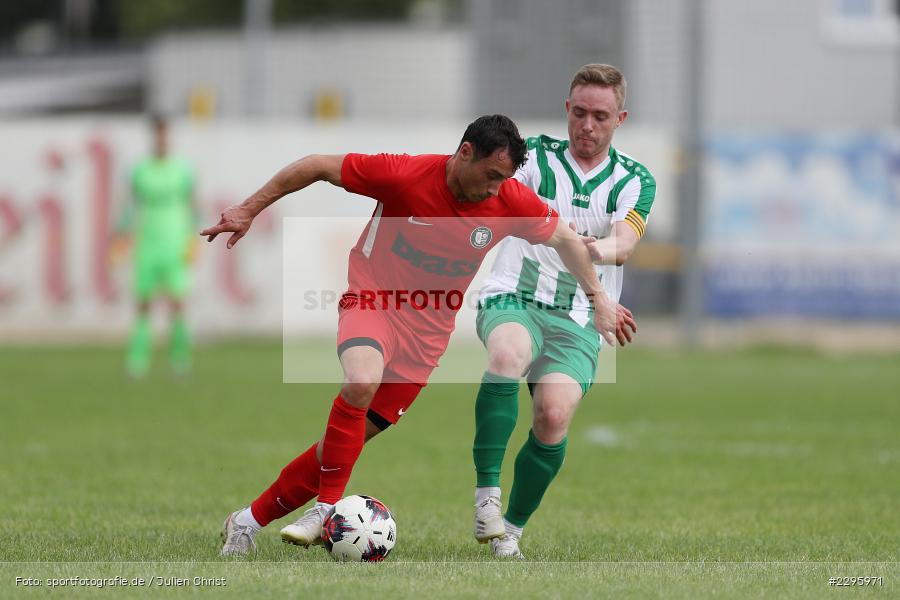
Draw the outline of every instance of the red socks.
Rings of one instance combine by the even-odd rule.
[[[335,400],[330,413],[324,438],[322,464],[320,469],[318,502],[334,504],[342,497],[350,477],[352,469],[360,454],[365,441],[365,417],[368,409],[353,407],[338,394]]]
[[[305,504],[318,494],[320,465],[316,455],[318,441],[286,466],[281,472],[277,480],[251,504],[251,510],[254,517],[259,524],[264,526],[271,522],[288,514],[297,508]]]
[[[334,402],[327,425],[323,446],[323,460],[321,466],[316,456],[318,441],[284,468],[276,481],[251,504],[251,511],[256,521],[263,526],[288,514],[318,495],[320,502],[333,504],[342,497],[352,470],[365,442],[365,416],[368,410],[352,407],[339,394]]]

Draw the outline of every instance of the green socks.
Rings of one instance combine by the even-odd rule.
[[[518,402],[519,380],[485,372],[478,393],[475,406],[476,420],[476,429],[473,450],[473,456],[477,474],[476,487],[499,487],[501,466],[508,441],[515,427],[518,413]]]
[[[173,319],[170,337],[170,362],[173,369],[178,373],[183,374],[190,370],[191,362],[191,352],[189,335],[186,323],[184,317],[178,316]]]
[[[126,361],[126,368],[129,374],[133,377],[140,377],[144,376],[149,368],[152,348],[151,332],[150,327],[150,320],[148,316],[139,316],[136,321],[130,338]]]
[[[146,375],[150,366],[152,351],[152,337],[150,316],[138,316],[135,322],[129,342],[126,360],[126,369],[131,377],[140,378]],[[185,374],[191,369],[191,353],[190,338],[184,317],[178,316],[173,319],[171,327],[169,355],[172,368],[176,373]]]
[[[508,442],[517,421],[519,380],[513,379],[485,372],[476,400],[476,429],[473,452],[477,476],[476,487],[499,487],[501,467]],[[522,528],[539,505],[544,494],[562,466],[566,454],[567,438],[555,445],[546,445],[537,440],[532,430],[516,458],[513,485],[505,518],[513,525]]]
[[[555,445],[546,445],[537,440],[531,430],[515,461],[514,480],[505,519],[517,527],[523,527],[539,505],[544,494],[562,466],[566,452],[567,438]]]

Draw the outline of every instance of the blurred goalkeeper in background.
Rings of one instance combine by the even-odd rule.
[[[129,340],[126,359],[126,369],[133,378],[145,376],[151,364],[152,346],[150,311],[154,299],[163,295],[168,305],[170,321],[169,354],[171,367],[176,374],[185,375],[190,371],[191,363],[190,339],[184,315],[184,301],[189,285],[189,271],[196,245],[194,233],[197,221],[193,204],[194,172],[188,161],[169,155],[168,121],[160,115],[152,118],[153,153],[139,162],[130,173],[131,201],[127,202],[117,228],[113,248],[113,256],[121,256],[134,237],[134,289],[137,301],[137,315]]]

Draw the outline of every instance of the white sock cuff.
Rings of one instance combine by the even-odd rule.
[[[523,536],[524,527],[519,527],[511,523],[504,518],[503,520],[504,522],[506,533],[514,535],[519,538]]]
[[[316,502],[315,508],[319,510],[320,514],[324,517],[329,513],[334,506],[335,505],[321,502]]]
[[[263,527],[256,521],[249,506],[241,511],[235,516],[234,521],[237,524],[244,527],[248,526],[260,531]]]
[[[493,496],[501,499],[501,487],[475,487],[475,502],[479,504],[484,501],[489,497]]]

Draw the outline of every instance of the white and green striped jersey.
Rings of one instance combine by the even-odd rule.
[[[631,157],[611,147],[607,158],[590,172],[583,173],[568,148],[568,141],[543,135],[528,139],[528,161],[515,173],[515,178],[529,187],[558,212],[562,220],[574,224],[580,234],[601,238],[610,235],[614,223],[624,221],[629,223],[639,235],[643,235],[656,190],[655,180],[646,168]],[[587,298],[575,279],[565,268],[557,252],[546,245],[533,245],[516,237],[508,237],[501,243],[498,255],[488,279],[481,289],[480,300],[503,294],[518,293],[530,297],[541,303],[570,311],[569,316],[583,327],[591,318]],[[621,293],[622,267],[605,265],[596,267],[604,289],[611,298],[617,301]]]

